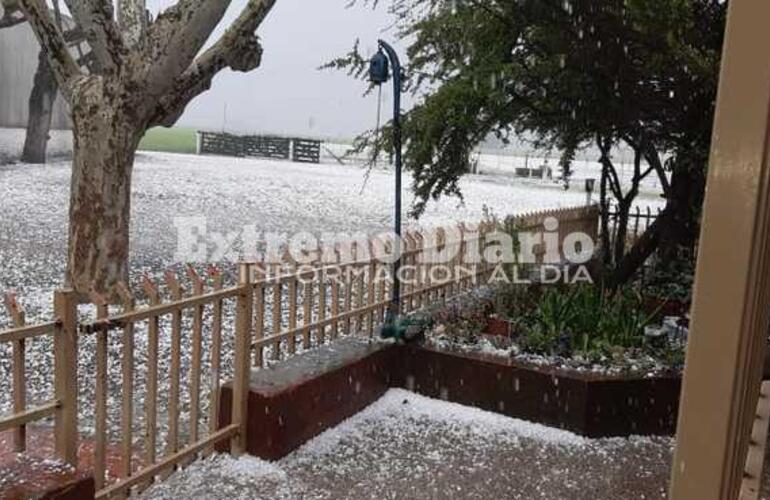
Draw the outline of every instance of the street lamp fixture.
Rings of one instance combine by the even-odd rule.
[[[400,312],[400,283],[399,272],[401,265],[401,199],[402,177],[402,153],[401,116],[400,106],[402,86],[402,75],[399,57],[391,45],[382,40],[378,40],[379,49],[370,62],[369,74],[371,83],[381,85],[387,82],[389,78],[389,73],[392,74],[394,91],[393,96],[393,145],[395,160],[395,215],[394,228],[396,237],[394,250],[398,259],[394,262],[393,277],[393,287],[391,299],[386,318],[386,326],[392,330]],[[391,336],[400,336],[398,332],[394,332]],[[385,334],[385,327],[382,332]]]

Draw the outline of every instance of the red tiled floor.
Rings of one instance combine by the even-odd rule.
[[[24,454],[32,458],[44,460],[56,458],[55,451],[53,429],[44,426],[27,427],[27,450]],[[94,440],[90,438],[80,438],[78,449],[78,472],[91,475],[93,471],[94,457]],[[110,443],[107,447],[106,457],[107,461],[106,468],[108,482],[112,482],[118,478],[122,460],[120,454],[120,448],[118,444]],[[0,467],[15,460],[17,454],[14,449],[13,442],[13,431],[0,432]],[[140,448],[136,447],[132,463],[132,468],[135,472],[143,463]]]

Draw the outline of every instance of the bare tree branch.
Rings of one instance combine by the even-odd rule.
[[[203,53],[193,66],[205,67],[213,64],[220,59],[224,59],[227,66],[236,71],[245,72],[255,69],[261,60],[261,49],[256,35],[256,31],[272,8],[277,0],[250,0],[238,17],[213,46]],[[251,49],[258,51],[251,57]]]
[[[622,190],[616,168],[615,167],[610,158],[611,143],[609,139],[602,140],[599,134],[596,134],[596,140],[597,146],[600,151],[600,162],[605,168],[608,174],[609,187],[615,197],[619,200],[623,198]]]
[[[3,14],[0,18],[0,29],[8,28],[22,23],[26,21],[24,14],[20,11],[18,3],[14,0],[1,0],[0,4],[3,8]]]
[[[655,170],[661,183],[661,185],[664,195],[668,196],[670,192],[670,183],[666,175],[665,170],[657,150],[653,146],[649,146],[645,149],[644,154],[645,158],[650,166]]]
[[[650,169],[655,171],[660,181],[663,192],[666,197],[669,193],[670,183],[666,175],[664,167],[657,150],[647,138],[641,137],[638,141],[633,139],[630,135],[626,134],[622,137],[633,149],[641,152],[650,167],[645,175],[646,176]]]
[[[175,81],[172,89],[160,101],[152,122],[159,125],[168,126],[173,125],[191,99],[210,88],[213,77],[221,70],[228,67],[235,71],[246,72],[256,68],[261,64],[262,49],[255,32],[272,8],[276,0],[249,0],[243,11],[217,42],[197,58]]]
[[[637,184],[641,179],[641,164],[642,156],[639,151],[635,149],[634,152],[634,162],[633,160],[634,168],[634,173],[632,183]]]
[[[83,32],[93,52],[100,68],[104,71],[111,71],[121,64],[125,50],[120,33],[114,19],[113,3],[109,0],[64,0],[76,23]]]
[[[180,0],[177,4],[162,12],[150,27],[148,33],[148,56],[152,63],[148,68],[148,75],[147,79],[151,89],[162,94],[172,85],[173,81],[189,67],[223,17],[232,0]]]
[[[34,32],[41,46],[47,53],[51,68],[56,78],[63,95],[70,101],[73,89],[73,82],[80,77],[84,76],[70,53],[67,45],[61,32],[52,18],[45,0],[20,0],[20,5]]]

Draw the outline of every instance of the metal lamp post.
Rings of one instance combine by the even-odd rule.
[[[379,50],[371,59],[369,75],[371,82],[381,85],[389,79],[389,62],[392,70],[394,90],[393,105],[393,145],[395,157],[395,250],[397,258],[394,264],[394,281],[391,300],[387,315],[386,322],[390,324],[394,323],[400,311],[400,283],[399,272],[401,264],[401,209],[402,161],[401,113],[400,106],[402,86],[402,77],[400,61],[398,56],[393,47],[383,40],[378,40]]]

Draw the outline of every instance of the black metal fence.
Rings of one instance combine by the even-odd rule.
[[[637,241],[647,230],[660,215],[662,211],[661,207],[652,208],[648,206],[642,209],[638,206],[631,208],[629,213],[625,238],[625,246],[626,250],[630,250]],[[619,213],[617,207],[613,205],[609,207],[608,214],[608,236],[607,241],[612,249],[614,247],[618,236],[617,231]],[[697,255],[698,244],[698,240],[696,237],[691,243],[690,247],[686,248],[687,254],[693,262]]]
[[[253,157],[290,160],[306,163],[320,163],[320,157],[321,141],[317,140],[271,136],[249,135],[238,135],[226,133],[204,132],[198,132],[198,143],[197,150],[198,154],[210,154],[241,157]]]
[[[648,206],[643,209],[636,205],[629,213],[626,236],[626,245],[631,246],[647,229],[657,218],[663,210],[659,207],[652,209]],[[613,242],[615,237],[619,214],[616,206],[610,206],[608,215],[609,227],[609,231]]]
[[[659,215],[662,209],[658,208],[652,209],[648,206],[643,209],[637,206],[630,210],[628,217],[624,244],[625,252],[628,252],[651,225]],[[602,236],[602,243],[607,246],[602,250],[607,253],[612,256],[619,236],[618,232],[619,212],[617,205],[609,205],[603,215],[607,217],[607,234]],[[637,277],[643,282],[646,280],[649,273],[649,269],[654,259],[648,258],[638,271]]]

